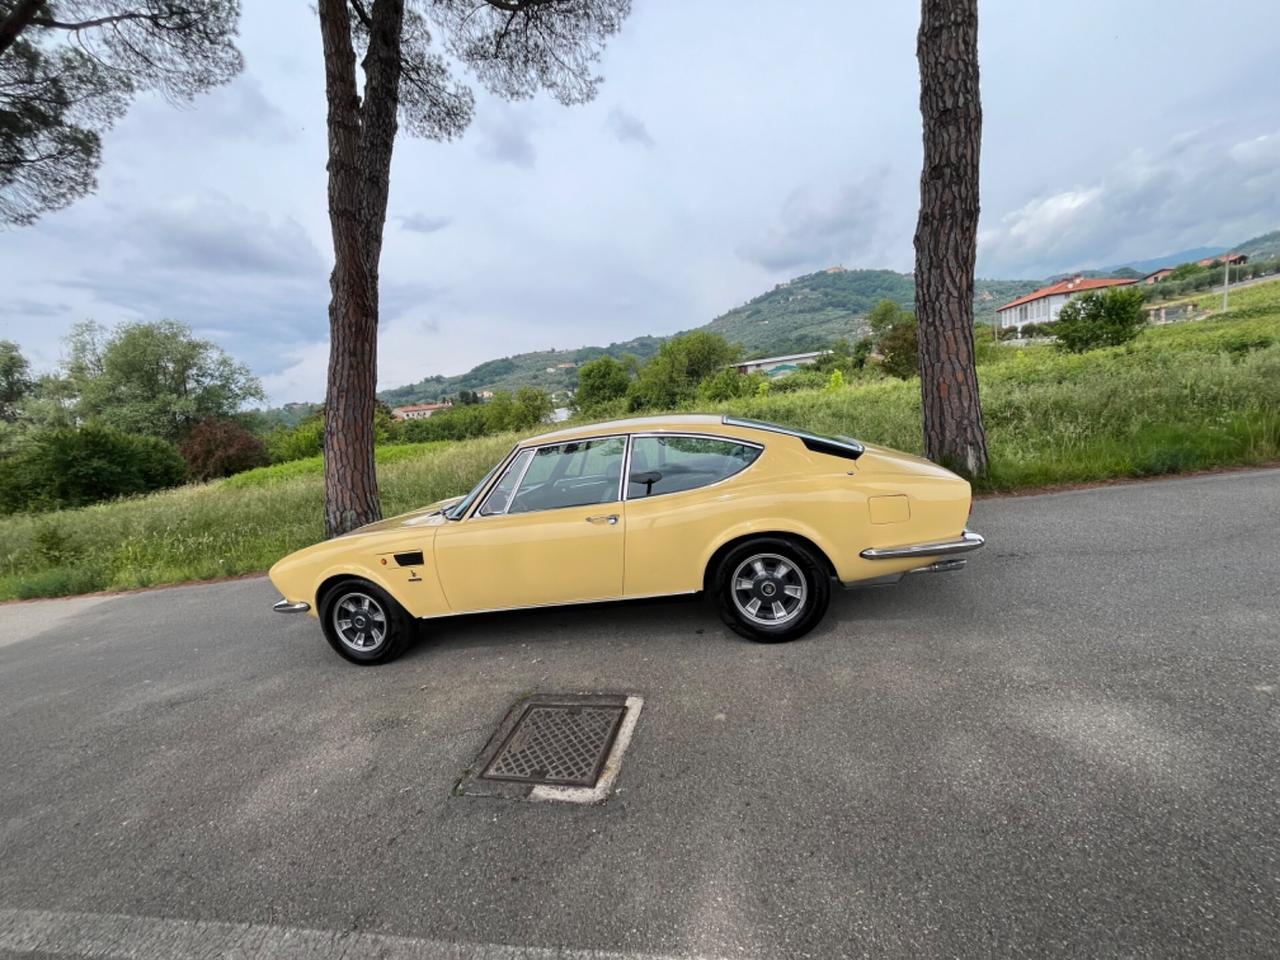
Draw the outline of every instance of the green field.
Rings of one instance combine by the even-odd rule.
[[[1222,317],[1145,330],[1132,345],[1065,356],[1048,346],[1018,347],[984,345],[980,360],[981,390],[992,455],[992,473],[979,489],[998,491],[1121,477],[1143,477],[1221,466],[1265,463],[1280,459],[1280,284],[1261,284],[1233,294],[1232,311]],[[321,538],[322,477],[319,457],[255,470],[221,481],[76,510],[0,518],[0,599],[51,596],[179,582],[262,571],[284,553]],[[834,391],[795,392],[733,402],[719,409],[829,433],[842,433],[916,452],[920,446],[919,383],[871,379]],[[505,435],[460,443],[392,446],[378,450],[384,511],[390,515],[467,489],[514,441]]]

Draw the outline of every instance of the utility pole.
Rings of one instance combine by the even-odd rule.
[[[1224,312],[1228,309],[1228,294],[1230,282],[1230,257],[1228,256],[1224,261],[1224,280],[1222,308]]]

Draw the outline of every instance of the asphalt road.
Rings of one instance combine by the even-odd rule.
[[[667,957],[1277,957],[1280,940],[1280,471],[1258,471],[979,503],[972,525],[990,538],[965,571],[836,595],[826,624],[797,644],[758,647],[726,631],[700,601],[598,607],[442,621],[399,662],[377,669],[352,668],[327,649],[312,620],[271,614],[272,588],[261,580],[0,608],[0,956],[407,956],[474,960],[647,955]],[[635,692],[646,700],[611,801],[594,807],[454,797],[450,790],[517,695],[533,691]]]

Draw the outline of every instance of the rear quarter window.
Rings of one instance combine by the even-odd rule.
[[[683,436],[643,436],[634,438],[628,475],[627,499],[637,499],[694,489],[722,481],[739,473],[754,462],[762,452],[762,447],[729,439]]]

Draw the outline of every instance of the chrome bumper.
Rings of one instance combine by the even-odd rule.
[[[861,551],[860,556],[866,559],[876,560],[883,559],[897,559],[953,555],[968,552],[983,546],[985,540],[981,535],[965,529],[961,538],[957,540],[909,545],[896,547],[868,548]]]
[[[282,598],[274,604],[272,609],[276,612],[283,613],[296,613],[307,612],[310,608],[310,604],[303,602],[292,602]]]

